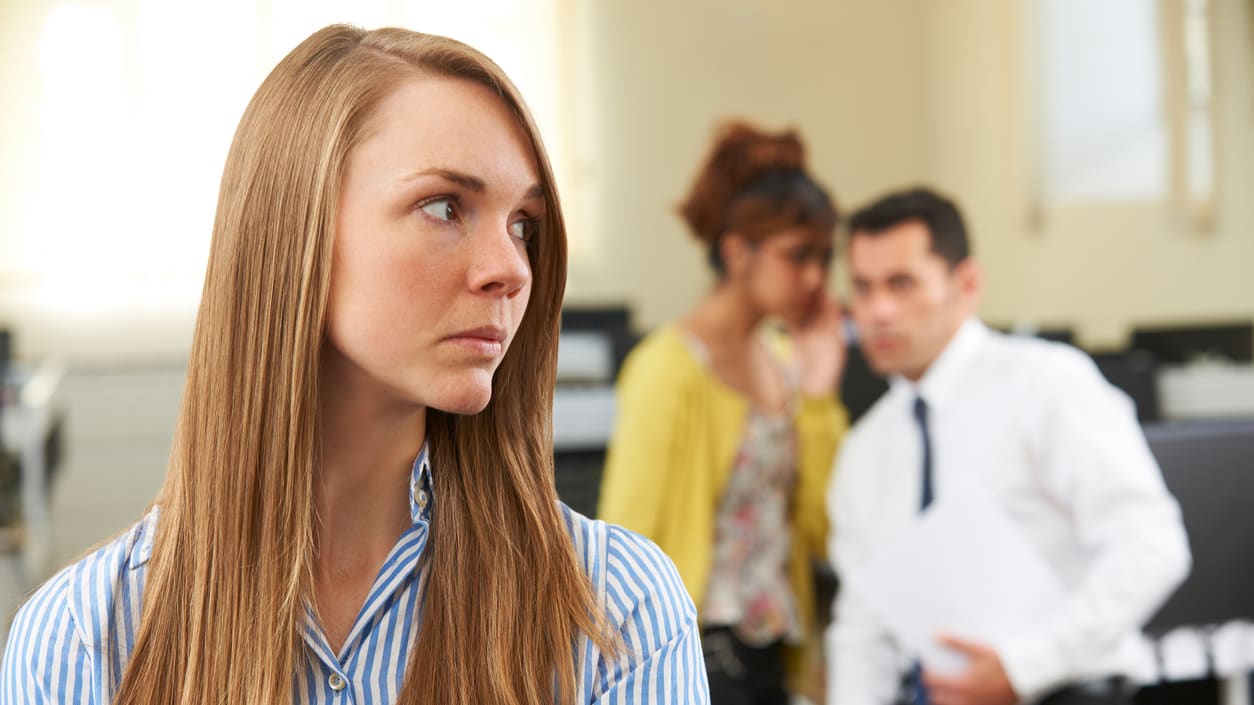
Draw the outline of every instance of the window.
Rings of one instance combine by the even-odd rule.
[[[1036,38],[1039,96],[1039,196],[1044,206],[1118,202],[1170,202],[1188,207],[1192,214],[1207,214],[1214,186],[1209,0],[1103,0],[1100,4],[1082,0],[1030,0],[1038,29]]]
[[[1209,223],[1212,218],[1212,195],[1214,188],[1214,163],[1211,56],[1210,5],[1209,0],[1185,0],[1178,16],[1181,24],[1179,36],[1183,43],[1181,55],[1183,61],[1182,80],[1175,90],[1183,94],[1175,102],[1183,107],[1174,138],[1184,166],[1177,174],[1178,183],[1175,190],[1178,199],[1182,199],[1190,215],[1198,222]]]
[[[161,0],[126,2],[65,2],[54,5],[44,20],[35,61],[40,78],[29,124],[39,125],[25,163],[3,165],[21,175],[28,194],[11,213],[0,213],[0,227],[7,238],[0,261],[0,287],[41,308],[80,317],[112,314],[129,317],[154,312],[189,322],[199,300],[224,157],[243,109],[262,78],[284,54],[315,29],[337,21],[368,27],[395,25],[457,37],[493,57],[519,85],[547,136],[557,171],[562,172],[560,135],[554,0],[467,0],[451,3],[376,0],[222,0],[212,3],[171,3]]]

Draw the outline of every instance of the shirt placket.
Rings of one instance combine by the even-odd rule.
[[[306,646],[312,654],[311,667],[316,671],[307,678],[310,699],[316,703],[355,703],[364,684],[353,682],[352,673],[369,673],[374,669],[355,667],[362,645],[383,622],[387,609],[396,609],[398,594],[404,590],[411,580],[418,581],[433,508],[431,479],[425,449],[415,463],[410,484],[410,496],[414,525],[402,535],[389,553],[372,585],[362,609],[350,630],[341,653],[337,657],[328,643],[311,606],[306,606],[306,622],[303,635]]]

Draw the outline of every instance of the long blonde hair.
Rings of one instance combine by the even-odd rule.
[[[548,159],[525,105],[503,72],[484,55],[454,40],[397,29],[367,31],[336,24],[312,34],[277,65],[252,98],[232,142],[222,180],[211,251],[168,477],[160,495],[155,546],[147,571],[142,620],[116,702],[126,705],[230,703],[265,705],[291,701],[293,678],[306,664],[300,631],[311,592],[315,547],[313,483],[319,456],[319,358],[323,343],[333,240],[344,165],[376,103],[401,81],[422,71],[487,85],[512,109],[532,140],[547,206],[541,237],[530,251],[533,291],[519,330],[495,376],[491,403],[477,416],[456,416],[428,409],[427,436],[439,481],[440,507],[433,520],[421,627],[399,703],[476,704],[572,703],[577,682],[574,643],[584,633],[609,650],[614,646],[559,511],[553,480],[551,412],[559,319],[566,264],[565,228]]]

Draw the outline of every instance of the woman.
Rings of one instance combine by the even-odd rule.
[[[550,168],[536,129],[513,85],[488,58],[453,40],[394,29],[372,31],[333,25],[314,34],[289,54],[264,81],[242,117],[223,175],[210,259],[168,478],[151,512],[133,530],[60,573],[34,595],[15,620],[0,677],[0,703],[246,703],[612,703],[646,691],[645,702],[705,702],[706,694],[691,606],[671,566],[655,547],[628,532],[577,516],[558,504],[552,480],[551,413],[559,310],[564,286],[565,232]]]
[[[629,356],[618,380],[618,415],[601,489],[600,517],[629,527],[656,541],[673,559],[700,613],[713,703],[786,703],[783,650],[810,642],[814,625],[812,558],[824,556],[827,530],[823,493],[846,417],[835,398],[844,356],[838,308],[825,292],[837,214],[830,198],[805,169],[803,145],[793,133],[770,134],[738,122],[723,129],[680,212],[707,251],[717,279],[713,287],[684,318],[650,333]],[[781,321],[792,334],[785,341],[770,321]]]

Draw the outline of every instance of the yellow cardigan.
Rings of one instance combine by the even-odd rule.
[[[670,556],[700,612],[713,559],[715,517],[742,439],[749,406],[745,398],[720,382],[704,364],[693,356],[674,323],[660,327],[640,342],[627,358],[618,379],[615,431],[609,446],[600,493],[598,516],[605,521],[620,524],[653,540]],[[803,399],[795,421],[799,440],[799,473],[793,496],[790,578],[807,637],[815,622],[812,559],[826,557],[828,523],[825,508],[825,492],[837,445],[847,427],[847,413],[834,397]]]

